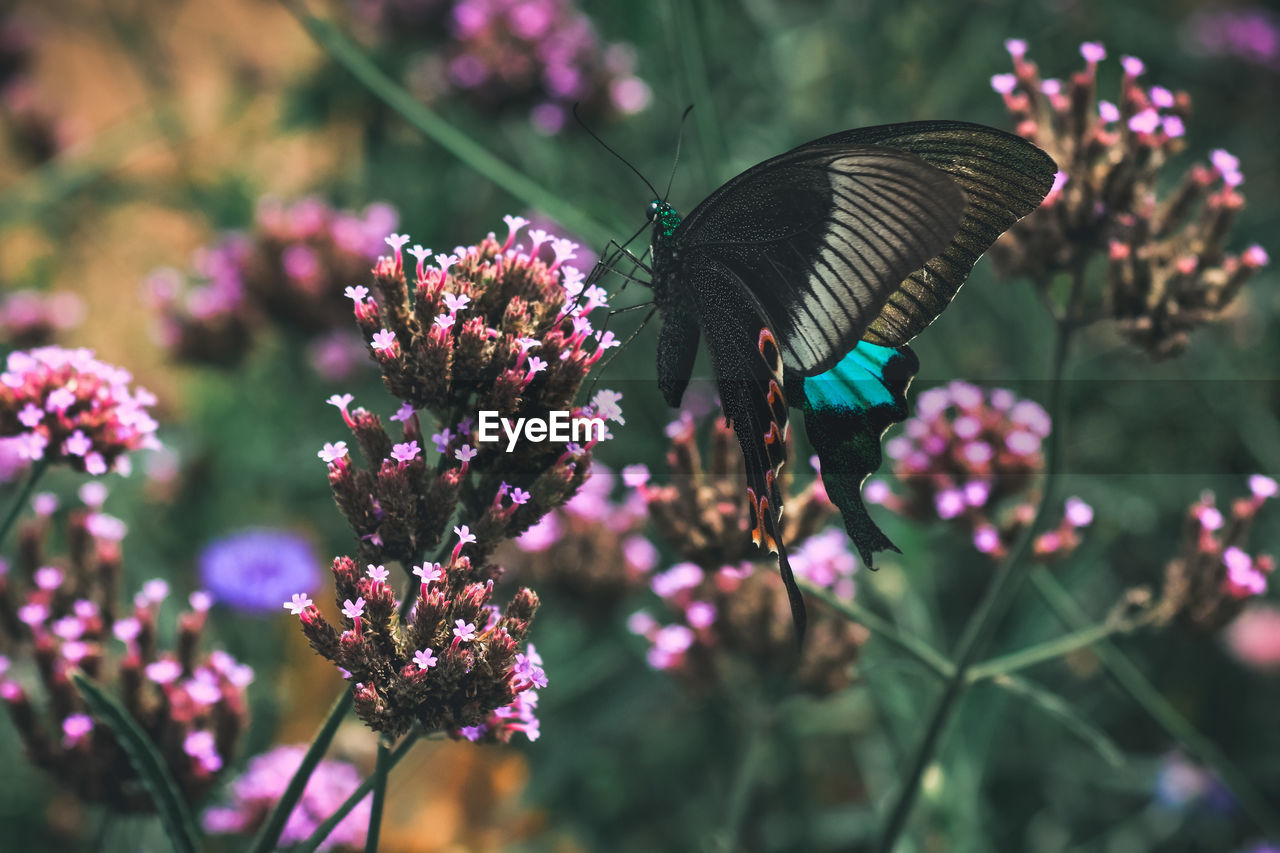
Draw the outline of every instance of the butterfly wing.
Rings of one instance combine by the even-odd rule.
[[[902,280],[869,325],[863,340],[892,348],[907,342],[932,322],[951,301],[978,259],[1013,223],[1037,208],[1051,188],[1057,168],[1052,158],[1023,138],[989,127],[957,121],[921,121],[848,130],[824,137],[791,151],[824,150],[832,146],[880,146],[910,154],[943,172],[963,190],[969,202],[950,243]]]
[[[808,145],[757,165],[726,183],[689,214],[674,233],[675,261],[684,270],[703,260],[721,267],[738,289],[730,298],[748,301],[775,335],[786,367],[805,376],[830,370],[860,340],[905,278],[950,245],[967,206],[965,194],[951,177],[915,155],[880,147],[838,144]]]
[[[863,341],[856,346],[835,368],[815,377],[806,377],[801,388],[789,387],[787,392],[803,401],[806,434],[819,457],[823,483],[832,502],[840,508],[848,532],[866,566],[873,567],[872,553],[881,550],[898,550],[868,515],[861,497],[861,485],[868,475],[879,467],[882,457],[880,439],[886,428],[908,416],[906,391],[920,364],[910,347],[883,347]]]
[[[751,303],[741,298],[742,283],[729,267],[708,259],[691,264],[686,270],[698,318],[705,334],[723,411],[733,428],[745,456],[751,535],[756,545],[778,554],[780,573],[788,594],[798,642],[803,642],[806,620],[804,603],[790,568],[785,545],[779,532],[781,507],[777,476],[785,459],[788,430],[788,409],[784,391],[783,360],[775,335]]]

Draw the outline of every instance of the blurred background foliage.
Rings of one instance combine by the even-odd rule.
[[[129,522],[126,587],[160,575],[184,593],[198,587],[197,556],[209,542],[245,527],[281,527],[303,534],[323,557],[351,551],[314,451],[344,432],[326,397],[344,391],[385,417],[395,409],[370,368],[336,381],[312,369],[299,333],[273,327],[231,371],[175,363],[161,344],[142,284],[156,267],[190,268],[192,253],[227,229],[249,229],[260,197],[318,196],[347,209],[383,200],[399,210],[400,229],[433,248],[473,243],[525,206],[399,119],[314,43],[284,5],[266,0],[81,2],[4,0],[3,14],[21,19],[33,35],[28,77],[57,140],[50,157],[13,132],[0,153],[0,286],[77,294],[86,320],[58,340],[95,349],[158,393],[167,455],[130,480],[113,479],[109,511]],[[853,686],[820,700],[786,695],[785,685],[733,684],[699,692],[645,666],[644,643],[626,631],[625,616],[651,599],[643,589],[604,620],[548,590],[533,633],[552,682],[541,698],[542,739],[501,748],[426,744],[392,776],[384,850],[850,849],[874,837],[881,809],[920,733],[938,684],[876,637],[866,642]],[[1223,147],[1241,159],[1248,201],[1231,245],[1268,244],[1280,228],[1279,26],[1261,10],[1252,27],[1272,26],[1271,58],[1214,49],[1207,15],[1248,12],[1230,4],[1070,0],[958,3],[812,0],[625,4],[584,1],[579,4],[604,42],[629,44],[652,99],[633,115],[598,109],[590,123],[659,187],[671,168],[681,109],[694,102],[671,200],[684,212],[727,177],[794,144],[846,127],[943,116],[1006,126],[1005,109],[987,81],[1009,67],[1002,41],[1021,36],[1047,77],[1078,69],[1080,41],[1103,41],[1114,57],[1099,70],[1101,92],[1118,83],[1120,53],[1145,59],[1147,80],[1190,93],[1194,105],[1177,171]],[[1176,549],[1186,507],[1208,488],[1228,498],[1244,493],[1245,474],[1280,471],[1280,289],[1274,272],[1262,271],[1223,321],[1196,333],[1186,354],[1155,363],[1100,324],[1079,339],[1069,369],[1064,481],[1058,493],[1083,495],[1097,514],[1080,550],[1053,570],[1099,620],[1130,586],[1155,585]],[[1264,834],[1195,764],[1180,765],[1176,745],[1083,650],[1032,671],[1120,748],[1124,761],[1113,767],[1040,711],[987,684],[971,691],[924,780],[924,795],[903,850],[1237,851]],[[1222,639],[1164,630],[1119,641],[1168,701],[1232,759],[1275,811],[1280,809],[1280,686],[1274,670],[1239,661]],[[1046,401],[1051,324],[1026,281],[999,282],[982,262],[952,307],[914,344],[923,364],[915,390],[960,378]],[[496,111],[456,91],[431,98],[440,117],[622,240],[642,224],[649,191],[574,124],[552,134],[532,122],[528,106]],[[964,535],[877,513],[902,552],[859,580],[859,595],[938,648],[949,649],[991,573]],[[261,616],[215,607],[213,635],[255,670],[252,729],[240,757],[309,738],[340,683],[281,610]],[[15,849],[92,848],[102,816],[68,798],[18,759],[18,740],[0,719],[0,823]],[[608,368],[603,384],[622,391],[627,423],[597,456],[615,470],[640,461],[661,472],[669,419],[653,381],[654,322]],[[403,74],[414,56],[449,48],[441,28],[370,24],[372,1],[312,6],[331,18],[391,74]],[[1033,594],[1025,593],[1002,626],[993,653],[1051,637],[1063,630]],[[159,831],[141,822],[108,833],[109,846],[161,850]],[[368,771],[374,739],[356,725],[340,735],[337,752]],[[1264,513],[1252,550],[1280,549],[1280,531]],[[50,486],[68,496],[77,484],[68,474]],[[622,314],[613,329],[630,332],[638,315]],[[643,301],[633,287],[616,304]]]

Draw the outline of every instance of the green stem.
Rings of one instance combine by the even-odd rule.
[[[731,783],[727,803],[725,826],[720,839],[722,849],[729,851],[738,850],[742,824],[745,817],[758,773],[767,752],[768,736],[773,719],[772,709],[757,708],[749,720],[746,742],[741,761]]]
[[[1215,744],[1196,730],[1160,693],[1130,658],[1108,641],[1095,643],[1093,651],[1115,680],[1146,713],[1193,758],[1211,768],[1230,790],[1243,809],[1269,839],[1280,839],[1280,818],[1247,778]],[[1072,597],[1047,570],[1040,568],[1031,573],[1032,584],[1060,620],[1069,627],[1077,627],[1088,622],[1089,618]]]
[[[953,676],[955,668],[947,658],[919,637],[902,631],[890,621],[878,615],[856,601],[846,601],[837,597],[829,590],[802,579],[799,584],[805,593],[824,602],[848,619],[864,626],[874,634],[891,643],[924,665],[941,678],[949,678]]]
[[[8,534],[16,522],[37,484],[47,470],[50,464],[49,459],[45,457],[35,462],[31,469],[27,479],[11,507],[8,514],[0,528],[0,546],[2,546]]]
[[[1072,336],[1077,305],[1083,292],[1084,268],[1080,266],[1074,271],[1071,294],[1062,320],[1057,323],[1051,379],[1049,412],[1051,425],[1044,485],[1033,521],[1022,530],[1017,541],[997,569],[980,603],[966,624],[956,648],[954,659],[955,670],[948,679],[928,722],[924,736],[896,795],[877,848],[882,853],[891,853],[905,827],[918,795],[921,780],[968,683],[970,667],[1014,597],[1026,573],[1017,570],[1040,525],[1047,513],[1061,462],[1063,425],[1064,373]]]
[[[290,853],[314,853],[352,809],[374,789],[376,773],[365,779],[361,784],[339,807],[335,812],[322,822],[307,840],[292,849]],[[416,733],[408,736],[386,760],[388,772],[398,764],[408,753],[420,736]]]
[[[406,121],[466,164],[525,204],[542,212],[582,239],[602,246],[613,236],[609,230],[579,212],[574,206],[502,160],[421,102],[382,71],[353,43],[331,23],[310,14],[300,0],[282,0],[320,47],[370,91]]]
[[[365,849],[366,853],[377,853],[386,792],[387,777],[390,769],[389,762],[390,752],[385,742],[380,739],[378,744],[375,771],[372,777],[373,796],[367,832]]]
[[[969,671],[969,682],[972,683],[1009,674],[1045,661],[1057,659],[1080,649],[1094,645],[1114,635],[1131,633],[1150,622],[1154,616],[1153,612],[1134,621],[1122,620],[1083,627],[1063,636],[976,664]]]
[[[711,187],[719,184],[726,159],[726,148],[708,76],[702,35],[703,29],[698,19],[699,8],[709,13],[706,5],[684,0],[672,0],[669,4],[669,18],[675,30],[675,36],[680,45],[689,97],[695,106],[694,119],[698,129],[698,142],[704,178]]]
[[[277,847],[279,838],[290,815],[297,804],[313,772],[327,750],[338,728],[352,705],[353,691],[348,687],[334,701],[326,718],[311,744],[301,763],[278,802],[252,843],[249,853],[269,853]]]

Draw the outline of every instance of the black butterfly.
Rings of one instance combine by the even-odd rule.
[[[841,508],[849,533],[869,567],[873,551],[896,548],[871,520],[860,498],[861,482],[881,463],[880,436],[889,425],[906,417],[905,391],[919,364],[906,343],[937,317],[953,297],[982,253],[1013,223],[1037,207],[1051,187],[1057,166],[1044,152],[1021,138],[986,126],[951,121],[927,121],[850,130],[817,139],[750,168],[714,191],[683,220],[663,198],[650,202],[647,216],[653,227],[651,285],[663,322],[657,352],[659,386],[668,405],[678,407],[690,378],[700,335],[706,338],[724,414],[732,424],[745,456],[753,540],[779,555],[780,572],[789,594],[798,640],[803,640],[806,612],[779,533],[781,507],[776,479],[786,451],[789,404],[804,409],[807,434],[817,450],[829,496]]]

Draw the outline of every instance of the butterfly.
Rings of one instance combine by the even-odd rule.
[[[802,411],[807,435],[817,453],[824,484],[863,560],[871,568],[874,551],[898,550],[870,517],[861,499],[861,484],[881,463],[880,438],[887,427],[907,417],[906,390],[920,363],[907,344],[947,307],[980,256],[1018,219],[1036,209],[1051,188],[1057,168],[1052,158],[1026,140],[993,128],[956,121],[925,121],[849,130],[822,137],[753,166],[719,187],[683,218],[664,198],[654,198],[646,214],[652,228],[650,284],[662,322],[657,349],[658,384],[667,404],[678,408],[689,381],[701,338],[705,338],[724,415],[732,425],[745,457],[751,536],[757,545],[777,554],[799,641],[803,642],[806,613],[780,533],[781,504],[778,483],[788,438],[791,407]]]

